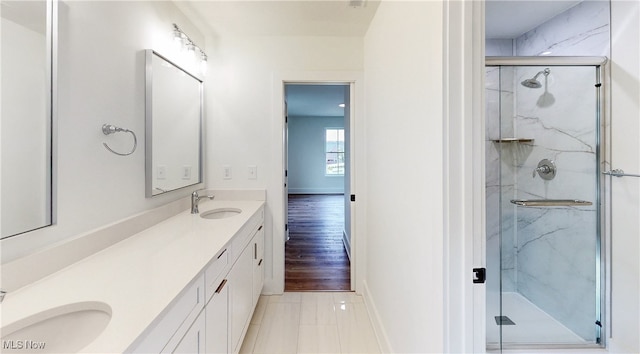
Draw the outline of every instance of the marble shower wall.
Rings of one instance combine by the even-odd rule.
[[[597,222],[596,163],[595,69],[587,67],[553,67],[545,85],[544,76],[539,76],[544,87],[537,89],[526,88],[518,84],[546,67],[533,67],[487,68],[486,85],[487,255],[487,269],[498,269],[500,251],[499,236],[502,231],[502,290],[518,292],[586,340],[595,341],[595,250]],[[609,2],[597,0],[583,2],[514,40],[487,40],[487,56],[511,56],[514,49],[517,56],[534,56],[549,51],[556,56],[609,56]],[[508,202],[512,199],[548,199],[581,199],[594,202],[593,207],[530,208],[516,207]],[[558,169],[557,178],[548,182],[531,173],[543,157],[554,160]],[[499,292],[499,275],[488,273],[488,317],[492,318],[495,305],[491,299],[495,291]],[[535,138],[534,145],[490,142],[499,137]]]
[[[608,0],[588,0],[582,2],[534,29],[515,39],[516,56],[536,56],[540,55],[559,56],[610,56],[610,5]]]
[[[596,118],[595,67],[550,67],[552,73],[548,76],[546,88],[532,89],[519,85],[516,89],[517,102],[516,129],[518,136],[536,139],[527,160],[515,171],[516,199],[578,199],[592,202],[593,206],[565,207],[514,207],[516,216],[515,247],[517,291],[584,339],[595,341],[596,267],[597,210],[596,179],[596,129],[598,122]],[[553,160],[557,168],[556,178],[547,181],[532,173],[541,159]],[[517,70],[518,82],[533,76],[545,67],[524,67]]]

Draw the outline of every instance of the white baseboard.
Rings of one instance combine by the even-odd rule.
[[[619,354],[625,353],[623,354],[638,352],[635,350],[631,350],[630,348],[626,347],[625,347],[611,338],[608,338],[607,347],[609,353],[621,353]]]
[[[369,287],[365,279],[362,283],[363,283],[363,296],[365,304],[377,341],[382,353],[393,353],[389,340],[378,312],[377,308],[368,288]]]
[[[342,188],[289,188],[288,191],[289,194],[344,194],[344,189]]]
[[[350,262],[351,262],[351,247],[350,240],[345,230],[343,230],[343,238],[342,238],[345,249]]]

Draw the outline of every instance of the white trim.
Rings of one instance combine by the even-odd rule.
[[[471,132],[473,143],[473,155],[466,158],[471,158],[473,166],[472,196],[473,204],[473,227],[471,239],[472,255],[472,261],[473,267],[486,267],[486,179],[485,162],[486,158],[485,145],[485,56],[485,1],[473,2],[471,26],[473,49],[472,60],[472,118]],[[470,325],[473,332],[473,352],[478,353],[486,352],[486,285],[468,284],[472,289],[472,308],[469,315],[472,315]]]
[[[316,71],[300,71],[296,72],[274,72],[272,82],[272,141],[277,142],[273,146],[272,156],[280,156],[275,158],[269,172],[270,176],[267,189],[273,191],[276,197],[269,199],[272,222],[272,237],[271,248],[273,262],[271,272],[266,271],[265,278],[264,294],[282,294],[284,290],[284,257],[285,233],[284,226],[286,222],[284,208],[285,203],[284,176],[285,154],[283,134],[285,128],[284,115],[284,100],[285,96],[284,85],[290,83],[329,84],[349,84],[352,89],[351,102],[352,152],[351,156],[352,176],[356,174],[357,170],[363,170],[364,158],[360,158],[364,149],[363,113],[364,99],[363,73],[355,71],[338,71],[334,72]],[[355,208],[356,204],[352,202],[352,210],[355,209],[356,218],[352,218],[351,248],[351,275],[355,288],[356,293],[361,293],[361,283],[366,273],[365,253],[366,240],[357,238],[364,230],[364,208]],[[357,194],[358,187],[364,189],[364,179],[352,177],[351,194]]]
[[[378,311],[376,305],[371,296],[366,280],[362,282],[362,292],[363,298],[365,302],[365,306],[371,322],[381,353],[394,353],[394,351],[392,350],[390,342],[382,324],[382,321]]]
[[[289,190],[288,194],[340,194],[344,194],[344,188],[289,188]]]
[[[349,238],[347,236],[346,230],[343,230],[343,235],[342,239],[345,250],[350,261],[351,261],[351,251],[350,249],[351,247]]]
[[[485,285],[472,283],[472,267],[484,267],[484,197],[484,131],[483,108],[484,58],[484,1],[445,1],[444,12],[444,60],[443,97],[444,155],[443,176],[444,198],[444,295],[444,334],[443,343],[445,352],[482,352],[486,351],[485,338]]]

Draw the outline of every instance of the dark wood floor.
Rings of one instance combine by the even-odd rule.
[[[344,226],[344,195],[289,195],[288,202],[288,221],[290,238],[285,247],[285,291],[340,290],[350,290],[350,263],[343,244],[342,237]]]

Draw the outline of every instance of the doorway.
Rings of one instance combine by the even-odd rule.
[[[285,255],[285,291],[351,291],[351,274],[349,254],[350,214],[350,154],[349,149],[350,85],[330,83],[291,83],[285,85],[285,227],[286,232]]]

